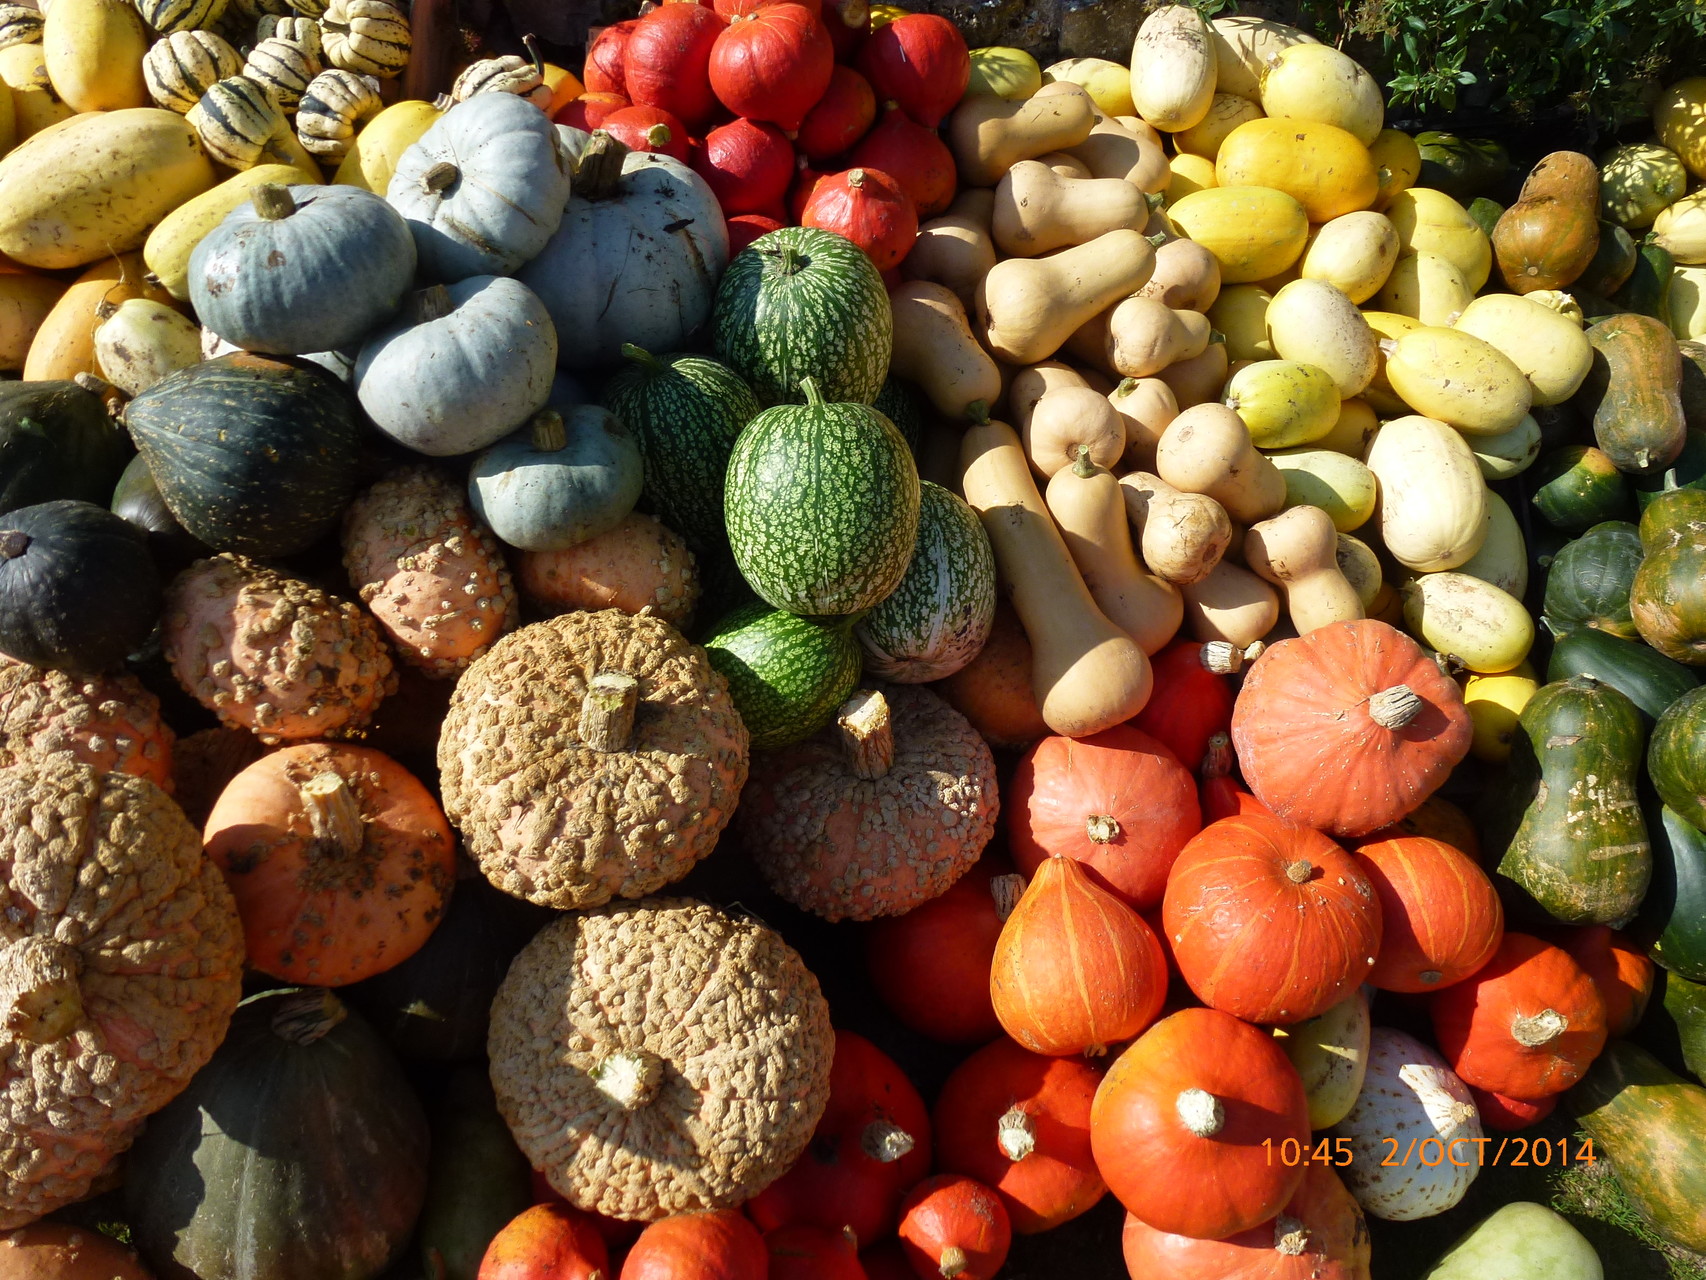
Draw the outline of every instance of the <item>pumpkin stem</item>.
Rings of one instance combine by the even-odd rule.
[[[1158,232],[1144,238],[1154,247],[1158,248],[1167,243],[1169,238],[1166,232]]]
[[[1199,651],[1199,659],[1203,668],[1214,674],[1222,675],[1235,674],[1241,670],[1243,663],[1243,653],[1238,647],[1226,641],[1211,641],[1203,644]]]
[[[104,397],[113,390],[111,384],[92,373],[84,371],[76,373],[72,380],[78,387],[93,394]]]
[[[295,202],[287,187],[278,183],[265,183],[255,188],[251,197],[251,202],[258,216],[265,221],[277,221],[291,216],[296,210]]]
[[[321,1038],[342,1022],[347,1015],[347,1007],[327,988],[303,988],[279,997],[271,1022],[271,1028],[274,1034],[296,1045],[305,1046]]]
[[[1090,449],[1088,445],[1082,444],[1076,446],[1073,473],[1077,478],[1086,479],[1094,477],[1097,471],[1097,465],[1090,456]]]
[[[666,368],[662,361],[648,351],[632,343],[623,343],[620,350],[623,357],[642,366],[649,372],[655,374],[664,372]]]
[[[966,408],[966,415],[975,425],[987,425],[990,420],[989,404],[981,399],[969,403]]]
[[[1423,700],[1407,686],[1401,684],[1380,691],[1370,696],[1368,703],[1368,715],[1380,727],[1395,731],[1410,724],[1422,709]]]
[[[566,445],[566,430],[562,415],[556,410],[548,408],[539,411],[532,419],[530,425],[530,437],[532,448],[539,452],[554,452],[562,450]]]
[[[1310,1233],[1308,1227],[1297,1219],[1281,1214],[1275,1219],[1274,1236],[1274,1247],[1276,1252],[1288,1257],[1300,1256],[1307,1247]]]
[[[1216,732],[1208,739],[1200,768],[1201,775],[1205,778],[1219,778],[1230,777],[1234,756],[1229,735],[1224,732]]]
[[[950,1245],[943,1250],[939,1264],[939,1274],[946,1280],[950,1280],[963,1274],[969,1265],[969,1260],[962,1247],[955,1245]]]
[[[1209,345],[1216,345],[1225,344],[1226,340],[1226,336],[1223,332],[1211,329],[1208,341]]]
[[[1533,1049],[1552,1042],[1568,1028],[1568,1020],[1555,1010],[1548,1008],[1535,1015],[1518,1017],[1513,1021],[1511,1031],[1513,1038],[1522,1045]]]
[[[904,1129],[887,1121],[877,1120],[866,1126],[861,1135],[861,1150],[870,1158],[882,1163],[891,1163],[903,1157],[912,1151],[916,1144],[914,1137]]]
[[[117,314],[119,307],[107,298],[102,298],[95,307],[96,318],[104,321]]]
[[[861,168],[856,168],[848,172],[847,181],[848,185],[856,190],[862,188],[866,179],[866,171]]]
[[[843,25],[850,29],[868,26],[870,18],[870,11],[867,0],[833,0],[832,7]]]
[[[528,54],[533,68],[542,83],[544,76],[544,62],[534,33],[529,33],[522,36],[522,43]]]
[[[819,407],[823,405],[824,401],[815,376],[808,376],[800,381],[800,389],[805,396],[807,405],[813,407]]]
[[[1016,872],[992,877],[990,886],[998,918],[1003,923],[1009,918],[1023,894],[1026,886],[1025,878]]]
[[[571,180],[574,194],[584,199],[595,201],[613,195],[622,175],[622,167],[629,149],[605,130],[594,130],[575,163]]]
[[[5,1029],[17,1038],[37,1044],[51,1044],[71,1033],[83,1016],[79,979],[84,966],[81,954],[70,944],[45,936],[30,936],[11,941],[0,953],[0,1004]]]
[[[1005,1156],[1015,1163],[1023,1160],[1032,1154],[1035,1148],[1036,1128],[1034,1118],[1015,1104],[998,1119],[997,1134],[998,1145]]]
[[[415,292],[410,301],[410,313],[415,323],[422,324],[440,319],[450,314],[454,307],[446,286],[440,283]]]
[[[648,128],[644,136],[648,145],[657,148],[666,146],[673,141],[673,132],[666,123],[658,122]]]
[[[298,793],[308,819],[313,839],[320,850],[336,858],[359,852],[366,839],[360,803],[345,778],[328,769],[298,786]]]
[[[1122,828],[1116,817],[1109,814],[1092,814],[1087,815],[1086,824],[1086,836],[1092,842],[1098,844],[1109,844],[1121,834]]]
[[[1199,1088],[1191,1087],[1181,1091],[1177,1097],[1175,1105],[1179,1118],[1189,1132],[1200,1138],[1211,1138],[1224,1127],[1225,1117],[1223,1104],[1217,1097]]]
[[[420,178],[419,184],[423,192],[429,195],[437,194],[446,190],[458,181],[461,175],[458,166],[448,161],[441,161],[431,166]]]
[[[1298,859],[1288,864],[1285,869],[1286,878],[1292,883],[1300,885],[1308,881],[1315,873],[1316,869],[1315,865],[1306,859]]]
[[[578,729],[581,740],[590,749],[603,753],[625,751],[632,737],[638,702],[638,684],[634,677],[620,672],[601,672],[592,678],[583,697]]]
[[[1377,345],[1383,356],[1388,358],[1395,353],[1398,345],[1395,339],[1383,338],[1377,341]]]
[[[856,777],[866,781],[876,781],[886,776],[892,767],[895,746],[889,705],[881,693],[873,690],[861,690],[841,706],[837,716],[837,724],[845,754]]]
[[[0,560],[12,560],[24,554],[31,544],[32,539],[29,534],[16,530],[0,531]]]
[[[663,1059],[643,1050],[628,1050],[614,1053],[602,1059],[590,1072],[591,1078],[598,1089],[624,1110],[634,1111],[651,1104],[662,1078]]]

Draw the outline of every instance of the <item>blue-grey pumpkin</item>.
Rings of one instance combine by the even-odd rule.
[[[540,251],[559,226],[570,191],[570,173],[553,125],[537,106],[511,93],[485,93],[456,104],[400,157],[384,196],[407,221],[416,241],[423,276],[449,283],[476,275],[507,275]]]
[[[472,465],[469,484],[472,508],[500,539],[518,549],[533,551],[558,550],[578,544],[612,528],[633,510],[642,489],[643,465],[637,442],[619,418],[595,405],[543,409],[524,430],[484,451]]]
[[[416,452],[439,457],[471,453],[494,443],[529,420],[548,401],[558,352],[556,331],[541,301],[525,286],[510,277],[477,276],[448,285],[440,285],[415,293],[399,318],[369,338],[357,357],[352,381],[361,406],[380,430]]]
[[[202,325],[240,349],[269,354],[306,354],[357,343],[373,328],[392,314],[412,284],[416,263],[415,242],[401,216],[379,196],[354,186],[265,184],[256,188],[250,200],[234,208],[195,248],[190,259],[190,297]]]

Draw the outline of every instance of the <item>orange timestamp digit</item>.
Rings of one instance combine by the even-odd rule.
[[[1277,1164],[1289,1167],[1314,1164],[1341,1167],[1349,1166],[1354,1160],[1354,1149],[1350,1138],[1341,1136],[1333,1138],[1322,1137],[1311,1145],[1294,1138],[1285,1138],[1276,1145],[1271,1138],[1262,1141],[1270,1166]]]

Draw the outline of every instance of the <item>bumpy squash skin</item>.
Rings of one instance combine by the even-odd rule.
[[[1589,327],[1587,337],[1596,355],[1580,393],[1583,409],[1592,412],[1595,441],[1621,471],[1639,474],[1654,472],[1669,466],[1681,452],[1686,439],[1686,425],[1680,397],[1682,362],[1675,337],[1663,323],[1643,315],[1618,315]]]
[[[1650,845],[1636,794],[1644,727],[1634,702],[1615,688],[1583,675],[1540,688],[1524,709],[1502,784],[1487,794],[1481,831],[1489,857],[1498,856],[1495,880],[1514,921],[1619,924],[1635,915],[1653,872]]]

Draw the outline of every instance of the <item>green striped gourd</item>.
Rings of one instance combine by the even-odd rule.
[[[358,74],[387,78],[398,76],[408,64],[412,39],[408,16],[403,10],[385,0],[332,0],[321,17],[323,50],[326,59],[333,67]]]
[[[772,750],[801,742],[829,723],[842,703],[854,692],[861,673],[861,654],[847,621],[824,625],[757,602],[739,607],[717,623],[703,642],[710,665],[726,678],[733,701],[748,730],[753,750]]]
[[[817,228],[785,227],[760,237],[729,264],[718,289],[711,322],[716,353],[751,385],[764,405],[800,400],[799,387],[806,377],[814,378],[825,400],[873,403],[887,375],[892,348],[892,313],[881,277],[866,253],[843,237]]]
[[[916,465],[897,428],[867,403],[827,403],[813,378],[803,381],[806,405],[776,405],[755,417],[737,441],[730,458],[725,487],[726,528],[737,565],[760,598],[778,608],[810,617],[857,614],[878,604],[899,586],[914,551],[919,520],[920,486]]]
[[[995,605],[996,585],[994,555],[977,514],[964,501],[936,484],[922,481],[919,524],[915,552],[899,587],[860,620],[854,631],[864,650],[866,667],[873,674],[898,683],[920,683],[945,678],[967,665],[981,650],[990,633]]]
[[[921,447],[927,418],[926,405],[922,394],[913,384],[890,375],[871,404],[891,421],[901,433],[916,458]]]
[[[234,169],[246,169],[256,165],[270,140],[286,128],[283,113],[267,88],[257,81],[239,74],[213,84],[185,117],[195,129],[209,157]]]

